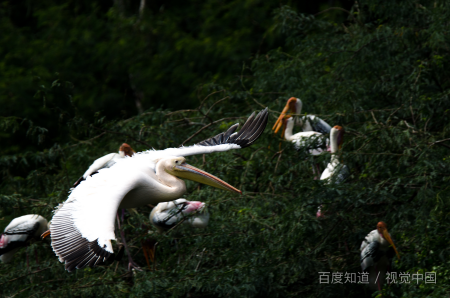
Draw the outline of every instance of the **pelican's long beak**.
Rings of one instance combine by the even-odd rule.
[[[400,256],[390,236],[387,230],[388,229],[384,229],[382,232],[385,239],[391,244],[393,248],[396,253],[397,256],[400,260]]]
[[[215,187],[221,189],[242,194],[242,192],[224,181],[218,178],[213,175],[201,170],[186,163],[182,163],[181,165],[176,165],[173,174],[179,177],[191,180],[197,182]]]

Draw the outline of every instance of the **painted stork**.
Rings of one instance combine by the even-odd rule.
[[[283,123],[284,118],[289,115],[287,111],[291,111],[293,114],[298,115],[296,118],[296,122],[301,126],[304,132],[310,131],[314,131],[319,132],[323,134],[327,134],[330,133],[331,127],[330,125],[320,118],[316,116],[312,115],[308,115],[300,116],[302,108],[302,102],[299,98],[291,97],[282,111],[281,114],[272,129],[277,133],[281,127]]]
[[[131,157],[118,160],[115,165],[110,168],[101,169],[98,174],[89,177],[73,190],[63,205],[55,212],[50,225],[52,247],[61,262],[65,263],[66,270],[71,271],[89,266],[94,267],[100,262],[105,261],[113,255],[111,240],[115,240],[114,229],[114,222],[118,208],[134,208],[150,204],[170,201],[181,197],[186,191],[185,182],[178,178],[184,178],[236,193],[242,192],[218,178],[186,163],[186,156],[239,149],[249,146],[262,134],[267,123],[268,113],[267,108],[256,115],[252,114],[239,132],[235,132],[239,124],[232,125],[227,131],[189,147],[171,148],[163,150],[150,150],[136,154]]]
[[[286,140],[293,142],[295,147],[298,150],[303,149],[307,149],[312,156],[322,154],[328,146],[329,141],[324,135],[329,133],[331,129],[331,126],[323,120],[316,116],[312,115],[308,115],[300,116],[302,108],[302,100],[291,96],[272,129],[276,134],[284,125],[286,129],[282,129],[281,137],[285,137]],[[317,163],[313,162],[313,169],[314,179],[318,179],[321,171],[320,167]],[[298,123],[302,128],[302,132],[293,134],[294,123]],[[295,118],[289,118],[294,114]],[[309,148],[304,148],[307,144]],[[290,110],[292,114],[288,114]]]
[[[188,201],[183,198],[172,201],[159,203],[152,211],[149,217],[151,223],[156,227],[159,232],[163,232],[168,230],[177,225],[181,220],[186,219],[183,223],[195,228],[204,228],[208,225],[209,217],[209,213],[203,211],[206,205],[202,202],[196,201]],[[194,212],[199,212],[195,216],[187,218],[186,216]]]
[[[208,225],[209,219],[209,213],[205,210],[206,204],[198,201],[187,201],[184,197],[176,200],[168,202],[163,202],[154,207],[149,217],[151,224],[156,227],[159,233],[162,233],[171,229],[180,224],[187,225],[194,228],[204,228]],[[149,259],[154,262],[156,240],[148,239],[149,240],[143,243],[143,251],[149,268],[150,268]]]
[[[369,287],[372,289],[381,291],[386,276],[386,272],[390,269],[390,264],[395,253],[400,260],[400,256],[388,232],[386,223],[380,221],[377,225],[377,229],[370,232],[365,238],[361,245],[361,267],[363,271],[369,271]]]
[[[13,219],[5,229],[0,239],[0,260],[5,263],[11,261],[15,252],[17,252],[20,248],[28,246],[32,239],[38,240],[40,235],[47,229],[47,220],[42,216],[35,214],[29,214]],[[27,257],[27,264],[28,262],[28,255]]]
[[[334,183],[339,184],[343,182],[349,175],[349,171],[346,165],[345,165],[339,161],[338,151],[341,147],[343,142],[343,138],[345,131],[341,126],[336,125],[331,129],[330,136],[330,148],[331,157],[330,161],[325,169],[321,175],[320,180],[324,180],[326,184]],[[316,214],[317,217],[322,217],[321,207],[320,205]]]
[[[133,156],[136,152],[127,143],[123,143],[119,148],[119,153],[111,153],[99,158],[95,160],[85,173],[73,184],[73,188],[77,186],[88,177],[94,174],[98,173],[99,169],[108,168],[115,164],[117,160],[124,158],[127,156]]]
[[[327,180],[328,184],[332,181],[335,183],[342,183],[349,175],[349,171],[346,165],[342,164],[339,160],[338,152],[341,147],[343,142],[343,138],[345,131],[341,126],[336,125],[331,129],[330,136],[330,147],[331,159],[327,166],[321,175],[320,180]]]
[[[322,133],[314,131],[305,131],[293,134],[294,120],[291,116],[286,116],[284,122],[285,120],[285,127],[284,136],[286,140],[292,142],[296,150],[308,150],[311,155],[318,155],[326,151],[329,142]]]

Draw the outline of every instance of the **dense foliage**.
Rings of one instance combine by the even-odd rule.
[[[449,188],[450,166],[450,107],[449,4],[438,1],[395,1],[359,0],[350,9],[330,8],[315,16],[297,7],[245,2],[268,11],[261,15],[262,29],[245,33],[243,39],[262,40],[268,31],[277,47],[268,42],[260,51],[249,45],[246,54],[234,56],[230,48],[219,51],[221,42],[241,44],[238,37],[224,33],[208,46],[214,53],[209,56],[198,51],[190,40],[176,34],[180,30],[151,23],[162,19],[143,18],[138,26],[114,8],[107,14],[123,31],[100,26],[103,6],[92,6],[92,15],[70,19],[64,6],[54,6],[54,13],[47,9],[33,15],[39,28],[34,34],[36,47],[42,46],[42,55],[33,56],[33,61],[25,59],[32,47],[12,52],[13,45],[26,35],[18,24],[1,22],[2,29],[9,25],[9,34],[0,36],[2,45],[11,44],[11,49],[3,48],[1,68],[6,70],[13,59],[31,61],[13,72],[4,72],[0,81],[2,105],[12,100],[14,108],[0,120],[4,145],[1,150],[0,227],[6,226],[13,217],[37,212],[50,220],[54,206],[66,199],[69,187],[97,157],[116,151],[120,143],[127,142],[138,151],[193,144],[222,131],[235,122],[243,123],[251,112],[268,106],[271,112],[268,128],[252,148],[189,158],[188,162],[215,175],[244,191],[240,196],[187,181],[188,192],[184,198],[207,202],[211,215],[209,226],[201,231],[180,226],[166,234],[158,234],[149,226],[148,217],[152,207],[126,210],[124,229],[134,258],[143,268],[142,272],[127,272],[127,258],[96,268],[67,273],[54,255],[48,242],[36,242],[17,253],[14,262],[0,265],[0,282],[3,295],[19,297],[96,296],[208,297],[212,296],[251,297],[370,297],[372,293],[357,283],[319,284],[319,272],[360,273],[359,250],[362,239],[382,220],[386,222],[402,258],[393,261],[393,271],[412,274],[436,272],[437,284],[417,282],[384,286],[383,297],[444,297],[450,294],[450,252],[448,247],[450,216]],[[345,183],[328,185],[313,179],[310,158],[273,134],[270,129],[286,101],[291,96],[302,98],[304,113],[318,115],[332,125],[341,124],[347,132],[340,157],[352,173]],[[208,62],[217,70],[217,77],[197,77],[182,85],[177,75],[189,76],[196,74],[192,68],[175,69],[185,66],[168,54],[155,64],[173,61],[172,67],[156,76],[144,72],[158,72],[160,68],[133,64],[132,59],[146,52],[146,35],[139,33],[139,26],[149,26],[175,43],[185,41],[179,47],[189,46],[193,68]],[[147,97],[156,89],[161,100],[144,105],[145,111],[136,116],[120,112],[123,103],[117,91],[135,88],[128,77],[136,73],[136,87]],[[111,53],[109,44],[86,61],[76,57],[77,48],[102,43],[102,29],[117,35],[117,42],[136,46],[136,52]],[[73,55],[46,43],[44,39],[71,33],[57,31],[85,26],[86,45],[74,40]],[[147,238],[158,241],[155,267],[148,269],[140,246]],[[187,110],[161,108],[161,103],[181,95],[189,85],[198,101],[176,102]],[[63,55],[70,66],[62,75],[63,64],[55,64],[50,71],[37,59],[62,61],[56,55]],[[247,24],[236,24],[231,17],[223,29],[238,34],[233,25],[245,32]],[[117,85],[115,71],[128,78],[127,87]],[[324,204],[326,217],[318,220],[315,216],[318,204]],[[102,66],[94,62],[107,54],[113,57]],[[222,12],[240,11],[236,6],[221,6]],[[211,30],[219,26],[212,17],[205,26]],[[329,154],[317,158],[324,166],[329,160]],[[241,67],[249,50],[255,55]],[[240,74],[225,71],[227,64]],[[3,4],[2,14],[8,13],[8,5]],[[140,82],[139,76],[156,80]],[[44,19],[61,18],[47,24]],[[34,251],[39,256],[39,264],[35,262]],[[219,66],[220,57],[228,60]],[[56,32],[44,31],[46,25]]]

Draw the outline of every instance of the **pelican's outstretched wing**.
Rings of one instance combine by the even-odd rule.
[[[215,152],[227,151],[233,149],[239,149],[247,147],[254,143],[260,136],[266,127],[268,119],[268,109],[266,108],[258,113],[256,116],[252,113],[239,132],[235,132],[239,124],[232,125],[226,132],[224,132],[200,142],[192,146],[176,148],[170,148],[163,150],[149,150],[138,154],[133,157],[150,159],[154,162],[161,158],[169,156],[188,156],[202,154],[207,154]]]
[[[116,213],[119,206],[126,194],[144,183],[151,194],[151,183],[148,178],[134,162],[132,166],[128,163],[120,163],[111,168],[101,169],[98,174],[89,177],[73,190],[65,203],[58,208],[53,217],[50,226],[52,247],[61,262],[65,262],[65,268],[70,271],[88,266],[93,266],[110,258],[113,253],[111,240],[115,240],[114,230]]]

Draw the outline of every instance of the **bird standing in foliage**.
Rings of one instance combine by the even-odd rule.
[[[61,262],[65,262],[65,268],[69,271],[95,265],[106,260],[114,254],[111,240],[115,240],[114,229],[114,222],[118,208],[132,208],[174,200],[182,196],[186,191],[185,182],[178,178],[183,178],[209,185],[221,189],[241,194],[240,191],[222,180],[185,162],[185,156],[240,149],[251,145],[262,133],[267,123],[268,115],[267,108],[256,115],[252,114],[239,132],[235,132],[238,124],[233,125],[226,131],[193,146],[167,149],[158,151],[151,150],[136,154],[132,157],[118,160],[112,167],[99,170],[98,174],[89,177],[77,187],[73,189],[69,197],[55,213],[50,224],[52,247]]]
[[[163,202],[154,207],[149,217],[151,224],[156,227],[160,233],[167,231],[181,223],[188,225],[194,228],[204,228],[208,225],[209,219],[209,213],[205,210],[206,204],[198,201],[187,201],[184,197],[176,200],[168,202]],[[149,259],[154,263],[155,249],[156,242],[151,239],[147,239],[150,240],[143,243],[143,250],[147,263],[150,269]],[[195,216],[188,216],[192,214]]]
[[[299,116],[302,109],[302,100],[291,96],[272,129],[276,134],[281,128],[282,130],[281,137],[283,137],[287,140],[293,143],[297,150],[305,149],[312,155],[318,155],[328,150],[329,141],[324,135],[330,133],[331,126],[323,120],[316,116],[312,115]],[[313,169],[314,179],[318,179],[321,171],[320,167],[317,163],[313,162]],[[302,131],[293,135],[293,129],[296,122],[302,127]],[[289,110],[292,114],[288,114]],[[294,117],[291,115],[297,115]]]
[[[302,108],[302,102],[299,98],[291,97],[287,102],[286,106],[285,106],[275,124],[272,129],[277,133],[283,124],[283,120],[285,116],[289,116],[288,111],[292,111],[292,114],[296,115],[295,119],[298,124],[302,127],[302,132],[315,131],[324,134],[330,134],[331,126],[319,117],[312,115],[308,115],[300,116]]]
[[[341,126],[336,125],[331,129],[330,136],[331,157],[330,161],[325,169],[322,173],[320,179],[326,181],[326,185],[332,182],[338,184],[342,183],[349,175],[349,171],[346,165],[345,165],[339,161],[338,151],[341,147],[343,142],[343,138],[345,131]],[[322,206],[319,206],[316,216],[319,217],[323,216],[321,209]]]
[[[38,240],[40,235],[47,229],[47,220],[42,216],[35,214],[29,214],[13,219],[5,229],[0,239],[0,260],[5,263],[11,261],[15,252],[17,252],[20,248],[28,246],[32,239]],[[28,264],[28,253],[27,255],[27,266]],[[37,260],[37,253],[36,255],[36,262]]]
[[[115,164],[117,160],[124,158],[127,156],[131,157],[136,153],[127,143],[123,143],[119,148],[119,153],[111,153],[103,156],[95,160],[85,173],[73,184],[73,188],[77,186],[84,180],[88,177],[96,173],[101,169],[110,167]]]
[[[386,223],[380,221],[377,225],[377,229],[370,232],[365,238],[361,245],[361,267],[363,271],[369,271],[369,287],[372,289],[381,291],[386,276],[386,272],[390,270],[390,264],[395,253],[400,260],[400,256],[388,232]]]

